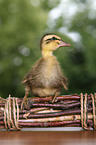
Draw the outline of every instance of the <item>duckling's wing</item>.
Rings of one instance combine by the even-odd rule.
[[[21,82],[22,84],[25,83],[26,85],[26,83],[31,85],[31,86],[35,83],[37,86],[36,82],[37,83],[36,81],[39,75],[39,73],[41,69],[41,67],[44,65],[42,65],[44,61],[43,58],[40,58],[40,59],[36,61],[34,65],[33,65],[31,70],[25,75],[23,81]]]
[[[21,83],[24,84],[25,82],[25,84],[29,82],[33,79],[32,70],[30,70],[24,77],[24,78]]]
[[[65,90],[68,90],[67,84],[66,86],[62,80],[61,82]]]
[[[61,82],[65,90],[68,90],[68,82],[67,78],[63,78],[63,80]]]
[[[27,82],[28,81],[32,79],[33,78],[28,78],[30,79],[25,79],[21,82],[22,84]]]

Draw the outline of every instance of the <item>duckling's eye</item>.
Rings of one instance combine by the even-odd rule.
[[[61,40],[55,37],[52,37],[51,40]]]
[[[52,40],[56,40],[56,38],[54,37],[52,37]]]

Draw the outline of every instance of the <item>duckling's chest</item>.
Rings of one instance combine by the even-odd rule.
[[[58,79],[58,75],[60,71],[60,67],[58,62],[56,58],[54,57],[48,57],[50,58],[46,58],[45,61],[44,65],[42,67],[42,71],[41,69],[42,73],[42,77],[43,79],[42,78],[43,83],[47,86],[49,85]]]

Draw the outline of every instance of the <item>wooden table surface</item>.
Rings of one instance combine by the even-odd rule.
[[[96,145],[96,131],[0,131],[0,145],[75,145],[73,144],[78,145]]]

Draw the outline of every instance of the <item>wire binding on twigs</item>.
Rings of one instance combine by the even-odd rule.
[[[88,127],[88,115],[87,117],[88,113],[88,110],[87,112],[88,106],[88,99],[87,92],[84,96],[84,115],[83,113],[84,117],[84,129],[89,130],[90,130],[90,127]]]
[[[17,100],[17,98],[13,97],[13,98],[9,95],[10,96],[6,99],[5,103],[4,116],[4,121],[6,130],[10,129],[8,130],[14,130],[15,129],[20,130],[19,125],[18,127],[19,115],[19,108]]]
[[[83,129],[83,122],[84,124],[83,117],[84,117],[83,114],[84,113],[83,110],[83,93],[80,94],[81,102],[81,124]]]
[[[91,126],[88,126],[88,97],[87,93],[83,96],[82,92],[80,95],[81,101],[81,125],[83,129],[90,130]],[[91,94],[90,95],[92,99],[92,111],[93,125],[94,131],[96,128],[96,121],[95,108],[95,103],[96,93],[95,95]]]
[[[96,129],[96,123],[95,110],[95,101],[96,93],[94,97],[92,93],[91,95],[92,100],[93,112],[93,121],[94,123],[93,128]]]

